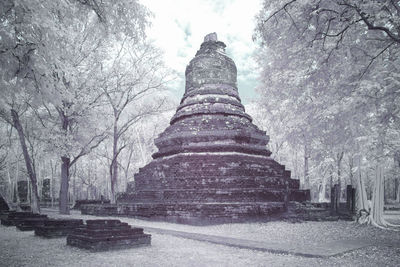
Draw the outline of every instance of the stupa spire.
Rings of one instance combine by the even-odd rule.
[[[216,32],[211,33],[207,34],[204,38],[204,42],[214,41],[214,42],[218,41],[218,40]]]

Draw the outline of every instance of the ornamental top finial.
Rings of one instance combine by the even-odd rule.
[[[204,38],[204,42],[215,41],[215,42],[218,41],[217,36],[217,35],[214,31],[214,33],[207,34]]]

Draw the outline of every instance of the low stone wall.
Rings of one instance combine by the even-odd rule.
[[[109,204],[110,202],[110,200],[76,200],[75,205],[74,204],[73,209],[81,209],[82,204],[83,205],[92,204]]]
[[[107,204],[86,204],[80,206],[81,214],[89,215],[104,216],[113,216],[118,215],[118,210],[117,205]]]

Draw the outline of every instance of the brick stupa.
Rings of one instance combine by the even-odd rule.
[[[238,94],[237,83],[237,71],[234,61],[225,54],[225,44],[217,39],[217,35],[213,33],[206,36],[198,51],[187,67],[185,72],[186,80],[185,93],[169,126],[155,141],[158,151],[153,156],[153,160],[135,175],[135,180],[118,199],[118,212],[125,215],[193,224],[245,221],[257,219],[268,219],[273,215],[284,211],[288,200],[305,201],[308,197],[309,192],[299,190],[299,182],[290,178],[290,172],[270,157],[271,153],[266,146],[270,138],[252,122],[252,118],[246,113]]]

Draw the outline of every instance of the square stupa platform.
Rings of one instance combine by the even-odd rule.
[[[67,237],[67,245],[73,246],[92,251],[105,251],[109,250],[133,248],[143,246],[147,246],[151,244],[151,235],[144,233],[142,228],[131,227],[131,226],[119,220],[87,220],[84,226],[74,229]]]

